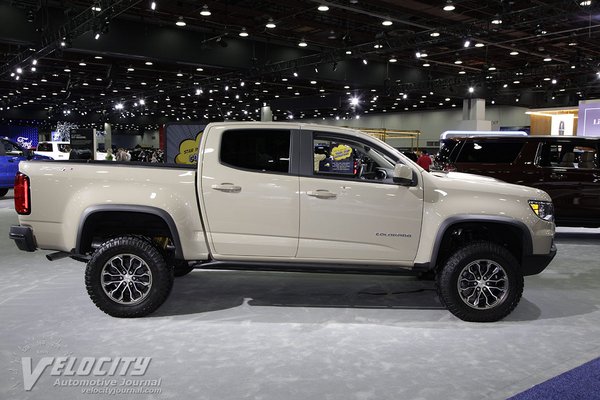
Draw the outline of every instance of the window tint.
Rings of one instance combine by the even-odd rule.
[[[52,150],[52,144],[50,143],[39,143],[38,148],[37,146],[37,151],[51,152]]]
[[[469,140],[465,142],[458,156],[457,162],[476,163],[512,163],[516,158],[520,152],[525,142],[511,142],[485,141]]]
[[[231,130],[223,132],[220,155],[221,162],[235,167],[246,169],[270,172],[282,172],[287,173],[289,169],[290,145],[290,130],[245,130]]]
[[[316,135],[313,140],[314,150],[313,159],[314,175],[333,175],[345,178],[358,179],[377,181],[391,181],[394,163],[388,156],[376,149],[368,145],[361,143],[348,140],[331,137],[324,135]]]
[[[538,165],[545,167],[576,168],[598,168],[598,158],[597,149],[594,147],[583,145],[576,143],[544,143],[541,148],[538,160]]]

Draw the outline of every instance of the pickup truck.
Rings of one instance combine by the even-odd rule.
[[[435,279],[440,300],[456,317],[468,321],[488,322],[502,319],[516,307],[523,293],[524,276],[541,273],[555,255],[552,199],[541,190],[500,182],[492,178],[458,173],[428,173],[388,144],[356,130],[299,123],[257,122],[209,123],[201,136],[196,165],[165,165],[87,161],[22,161],[15,185],[15,207],[21,224],[10,228],[10,236],[21,250],[56,250],[46,258],[70,257],[87,263],[85,278],[88,294],[99,309],[114,317],[141,317],[153,312],[167,299],[175,275],[183,275],[195,268],[424,274]]]

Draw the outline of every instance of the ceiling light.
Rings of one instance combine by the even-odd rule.
[[[584,0],[579,3],[581,7],[582,6],[589,6],[593,3],[592,2],[591,0]]]
[[[156,2],[154,1],[152,1],[150,7],[152,11],[153,9],[153,12],[156,8]]]
[[[462,61],[460,60],[456,60],[454,63],[458,65],[462,64]]]
[[[307,44],[305,40],[304,41],[304,37],[298,44],[299,47],[307,47]]]
[[[365,65],[369,64],[367,63],[369,62],[365,59],[362,59],[362,63]]]
[[[473,93],[474,91],[474,87],[469,87],[468,90],[469,93]]]
[[[460,75],[465,74],[466,74],[466,71],[462,70],[458,72],[460,73],[458,74],[462,74]]]
[[[496,69],[496,67],[492,65],[493,66],[491,66],[487,69],[490,71],[495,71]]]
[[[128,72],[133,72],[135,69],[131,66],[130,65],[127,69]]]
[[[247,32],[245,27],[242,27],[241,31],[239,32],[239,36],[242,37],[246,37],[248,36],[248,32]]]
[[[145,65],[150,66],[154,65],[153,64],[151,61],[147,61],[146,60]]]
[[[567,45],[571,46],[575,46],[578,44],[575,42],[571,42]]]
[[[180,71],[176,74],[178,77],[182,77],[183,75],[181,71]]]
[[[425,63],[421,66],[426,67],[430,67],[431,64],[427,63]]]
[[[484,47],[486,45],[484,44],[479,42],[474,45],[474,46],[478,48]]]
[[[317,81],[313,80],[312,80],[311,79],[310,84],[314,84],[312,85],[317,84]]]
[[[448,0],[446,4],[443,8],[444,11],[451,11],[455,10],[455,6],[453,4],[451,0]]]
[[[208,5],[205,4],[202,8],[201,12],[200,10],[200,15],[204,16],[206,17],[211,15],[211,11],[209,10]]]
[[[122,103],[118,103],[115,105],[115,109],[120,110],[124,108],[123,104]]]
[[[464,44],[463,42],[463,47],[466,48],[470,47],[471,43],[472,42],[468,39],[465,39]]]
[[[271,18],[269,18],[269,19],[266,25],[265,25],[267,29],[272,29],[276,28],[276,24],[275,24],[273,19]]]
[[[326,5],[319,5],[317,9],[319,10],[317,11],[325,12],[329,10],[329,7]]]
[[[103,57],[101,56],[96,56],[93,58],[98,59],[103,59]]]
[[[440,33],[438,32],[434,32],[430,33],[430,36],[433,37],[439,37],[440,35]]]
[[[389,60],[389,62],[393,63],[397,62],[397,59],[395,57],[391,57]]]
[[[96,40],[98,40],[100,37],[100,33],[98,32],[96,32],[94,38]]]
[[[491,23],[497,25],[502,24],[502,20],[498,17],[497,17],[491,21]]]
[[[519,80],[515,80],[514,82],[513,80],[513,84],[518,84],[521,82]]]
[[[176,25],[182,27],[186,26],[186,22],[184,21],[183,16],[179,16],[178,20],[176,21]]]
[[[87,64],[83,61],[82,60],[79,64],[79,66],[86,66]]]
[[[389,26],[393,25],[393,23],[390,19],[386,19],[382,21],[382,25],[385,26]]]
[[[542,60],[545,62],[549,62],[553,60],[549,57],[547,57]]]
[[[18,67],[16,70],[17,74],[21,74],[23,72],[22,68]]]
[[[345,54],[350,55],[352,54],[352,51],[350,50],[346,50]]]
[[[552,79],[551,83],[554,84],[558,83],[557,82],[557,80],[556,79]]]
[[[517,51],[512,51],[509,53],[511,56],[515,56],[519,54],[519,52]]]

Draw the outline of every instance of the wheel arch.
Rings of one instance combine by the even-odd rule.
[[[506,217],[498,216],[474,215],[461,215],[451,217],[445,220],[441,223],[436,236],[431,256],[429,268],[434,269],[438,268],[440,264],[448,255],[448,251],[447,247],[451,241],[453,235],[460,229],[466,229],[473,232],[492,234],[491,241],[501,244],[507,244],[508,249],[521,264],[525,257],[532,255],[533,251],[533,243],[530,231],[526,225],[521,221]],[[508,243],[500,243],[505,240]]]
[[[95,232],[118,234],[166,233],[170,237],[175,247],[175,258],[183,260],[183,252],[177,227],[171,215],[165,210],[150,206],[109,204],[111,205],[97,205],[86,208],[82,214],[78,227],[75,253],[84,254],[91,249],[93,237]],[[123,226],[123,216],[131,225]]]

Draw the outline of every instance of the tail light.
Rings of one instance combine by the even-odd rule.
[[[28,176],[18,171],[15,178],[14,191],[14,197],[15,209],[18,214],[23,215],[28,215],[31,213],[30,190],[30,180]]]

